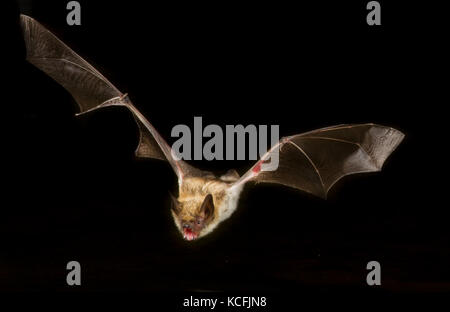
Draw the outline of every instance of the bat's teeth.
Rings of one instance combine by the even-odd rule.
[[[190,241],[195,239],[196,237],[196,236],[191,230],[185,229],[183,233],[183,236],[185,240],[189,240]]]
[[[183,233],[183,237],[185,240],[189,240],[189,241],[193,240],[197,238],[197,234],[196,233],[189,229],[184,229]]]

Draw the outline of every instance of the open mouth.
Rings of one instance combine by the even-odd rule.
[[[185,239],[189,241],[196,239],[198,235],[191,230],[192,229],[186,228],[185,227],[183,234],[184,239]]]

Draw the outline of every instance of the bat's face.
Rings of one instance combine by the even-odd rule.
[[[184,239],[191,241],[201,236],[202,232],[209,223],[210,223],[214,216],[214,206],[212,194],[208,194],[207,196],[200,200],[197,198],[180,202],[173,197],[172,214],[179,229]]]

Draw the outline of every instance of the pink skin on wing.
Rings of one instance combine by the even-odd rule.
[[[259,161],[254,167],[252,170],[254,173],[259,173],[261,169],[261,167],[262,161]]]

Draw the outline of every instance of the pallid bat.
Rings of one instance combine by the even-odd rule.
[[[168,161],[178,178],[179,198],[172,196],[171,214],[179,231],[186,240],[194,240],[210,233],[223,221],[231,216],[237,207],[239,197],[246,182],[265,182],[282,184],[325,198],[329,190],[338,180],[347,175],[356,173],[380,171],[384,162],[403,139],[404,134],[394,128],[371,124],[352,124],[333,126],[283,138],[265,154],[241,177],[233,169],[221,177],[195,168],[184,161],[173,157],[171,148],[151,124],[134,106],[127,95],[121,92],[98,71],[35,20],[25,15],[21,15],[21,22],[27,53],[26,59],[50,76],[71,93],[80,108],[78,115],[109,106],[124,106],[130,110],[139,128],[140,136],[139,143],[135,152],[137,157],[152,158]],[[262,164],[268,161],[275,149],[278,153],[279,165],[275,171],[264,171]]]

